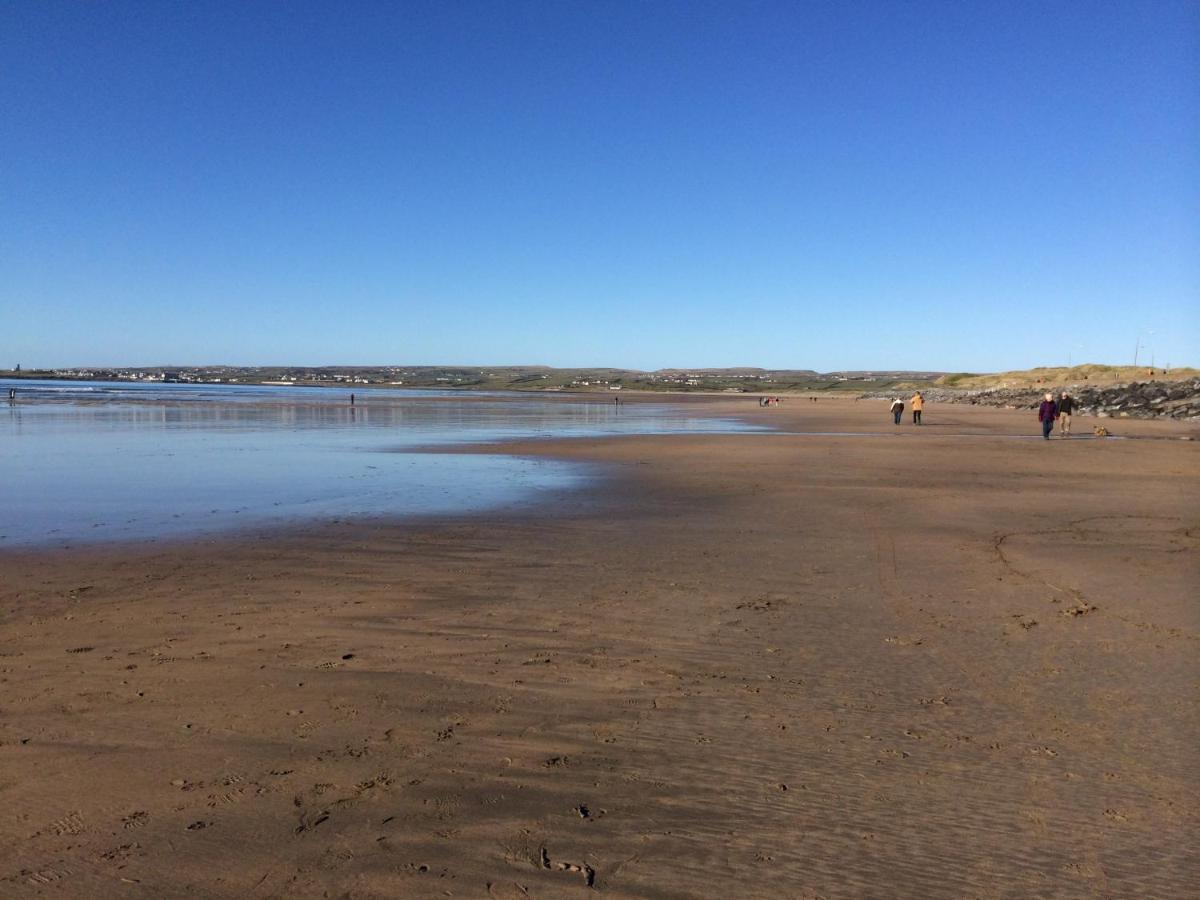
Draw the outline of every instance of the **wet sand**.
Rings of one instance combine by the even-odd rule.
[[[1200,655],[1200,450],[1198,426],[1105,420],[1123,440],[1041,441],[1033,413],[930,404],[923,427],[893,426],[882,402],[788,400],[778,409],[719,399],[689,403],[700,414],[727,409],[786,430],[875,432],[878,436],[724,434],[590,439],[511,445],[513,453],[602,462],[610,478],[536,513],[407,524],[337,523],[215,541],[0,555],[0,896],[532,897],[1193,896],[1198,877],[1200,723],[1195,702]],[[1098,422],[1076,417],[1077,434]]]

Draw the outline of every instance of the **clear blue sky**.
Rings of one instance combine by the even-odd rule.
[[[705,3],[621,2],[8,2],[0,11],[0,365],[441,363],[838,368],[918,368],[985,371],[1075,361],[1130,363],[1138,337],[1160,364],[1200,364],[1200,2]]]

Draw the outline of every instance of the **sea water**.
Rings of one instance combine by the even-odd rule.
[[[544,396],[359,388],[351,406],[350,389],[125,382],[0,381],[0,549],[114,540],[154,540],[313,520],[458,514],[539,502],[577,488],[598,477],[595,469],[584,465],[503,455],[445,452],[466,444],[524,438],[747,430],[741,422],[692,416],[667,403],[616,403],[609,395]],[[18,390],[16,402],[8,402],[9,388]]]

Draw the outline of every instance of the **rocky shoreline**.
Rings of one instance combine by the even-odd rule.
[[[1075,398],[1077,414],[1104,418],[1115,417],[1148,419],[1169,418],[1179,420],[1200,419],[1200,380],[1132,382],[1100,388],[1083,385],[1051,385],[1023,388],[1003,388],[969,391],[940,388],[921,391],[929,401],[960,403],[1009,408],[1037,408],[1047,390],[1058,394],[1065,389]],[[867,396],[883,399],[893,395],[878,393]]]

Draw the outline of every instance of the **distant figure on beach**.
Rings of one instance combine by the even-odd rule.
[[[355,395],[352,393],[350,396],[350,405],[353,406],[355,405]]]
[[[1058,420],[1060,428],[1060,433],[1062,437],[1066,437],[1070,435],[1071,425],[1071,419],[1073,412],[1074,400],[1067,391],[1063,391],[1057,405],[1058,411]]]
[[[898,426],[901,422],[902,414],[903,414],[905,406],[902,400],[898,398],[894,398],[891,405],[890,409],[894,417],[894,423]]]
[[[913,424],[920,425],[923,410],[924,400],[923,396],[918,390],[910,400],[912,407]]]
[[[1042,425],[1043,436],[1045,440],[1050,440],[1050,436],[1053,426],[1058,414],[1058,406],[1054,399],[1053,393],[1046,393],[1042,402],[1039,407],[1038,418]]]
[[[618,396],[614,396],[614,404],[615,406],[619,406],[621,402],[621,398]]]
[[[10,388],[9,393],[9,398],[10,402],[15,401],[16,395],[16,388]]]

